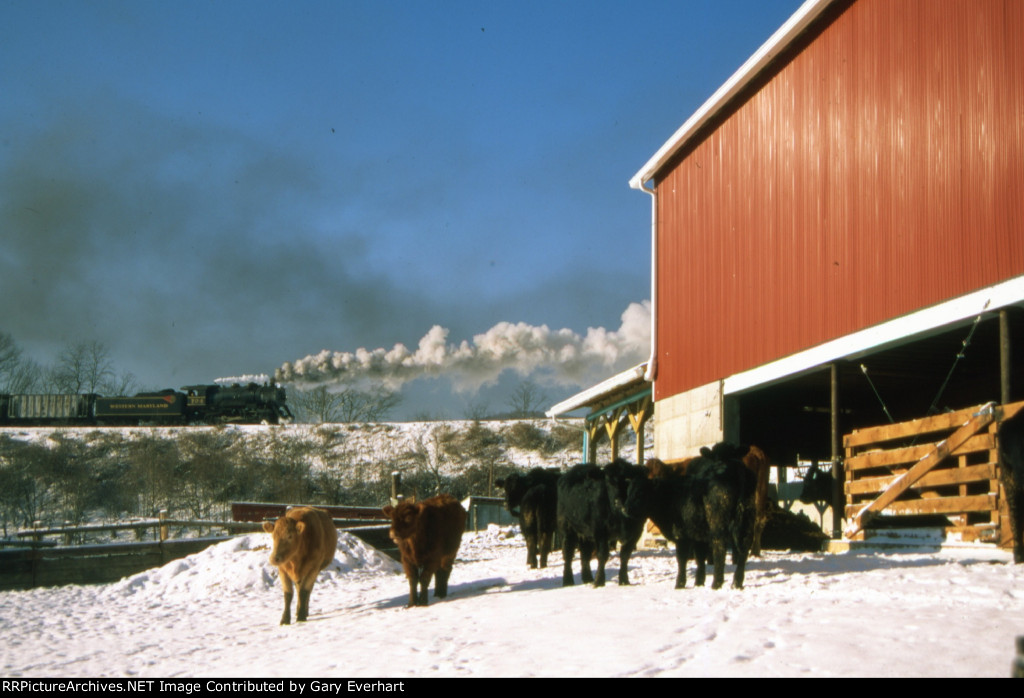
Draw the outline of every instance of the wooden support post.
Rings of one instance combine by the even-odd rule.
[[[585,425],[588,437],[586,452],[584,456],[586,463],[596,463],[597,446],[602,430],[599,420],[595,419],[594,421]]]
[[[611,448],[611,460],[617,459],[619,454],[619,438],[622,426],[621,417],[624,407],[620,407],[605,415],[605,422],[604,426],[610,440]]]
[[[1000,360],[1000,386],[1001,404],[1005,405],[1011,403],[1011,382],[1012,378],[1011,371],[1011,345],[1010,326],[1008,310],[1004,308],[999,311]]]
[[[629,419],[637,438],[636,453],[637,464],[643,466],[645,461],[644,440],[645,425],[651,416],[653,406],[650,395],[646,395],[643,399],[638,402],[629,405],[628,410]]]
[[[168,528],[165,523],[161,523],[159,530],[159,538],[160,542],[166,541],[168,538]],[[159,521],[163,522],[167,520],[168,516],[167,510],[163,509],[159,511],[158,517]]]
[[[839,539],[842,534],[842,514],[845,505],[844,482],[841,464],[842,450],[840,419],[839,372],[839,364],[833,363],[830,368],[831,395],[830,400],[831,428],[832,490],[831,498],[832,512],[832,539]]]

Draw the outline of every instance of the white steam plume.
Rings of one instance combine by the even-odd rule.
[[[483,333],[456,345],[447,343],[448,329],[436,325],[421,338],[415,352],[398,343],[391,349],[358,349],[354,352],[322,352],[285,364],[274,373],[276,382],[319,385],[377,382],[397,391],[407,382],[426,377],[449,377],[458,391],[474,391],[485,385],[494,383],[503,371],[512,370],[523,376],[533,376],[544,382],[562,385],[584,385],[598,381],[647,359],[650,346],[650,302],[631,303],[621,316],[622,324],[616,331],[590,327],[583,337],[569,329],[553,330],[544,325],[502,322]]]
[[[213,382],[220,385],[234,385],[232,384],[246,385],[250,383],[255,383],[259,385],[267,384],[270,380],[270,376],[266,374],[246,374],[238,376],[218,378]]]

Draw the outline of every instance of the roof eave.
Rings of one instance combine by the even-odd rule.
[[[588,407],[594,402],[609,393],[622,388],[632,383],[642,383],[647,364],[645,362],[620,373],[555,405],[544,413],[549,418],[555,418],[584,407]]]
[[[705,124],[721,110],[804,31],[834,0],[806,0],[802,6],[697,110],[630,180],[630,186],[635,189],[642,189],[642,184],[655,177],[666,164],[688,141]]]

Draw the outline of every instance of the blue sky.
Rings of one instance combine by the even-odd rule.
[[[177,387],[234,375],[266,373],[311,354],[416,344],[437,324],[453,346],[508,321],[586,335],[589,327],[618,331],[626,308],[649,297],[650,199],[626,182],[670,136],[800,5],[799,0],[739,0],[646,2],[183,2],[9,1],[0,5],[0,292],[6,303],[0,324],[32,358],[45,365],[66,342],[99,340],[149,388]],[[404,414],[429,411],[457,418],[467,400],[502,408],[502,393],[525,376],[508,371],[453,396],[446,377],[408,383]],[[580,387],[539,376],[553,403]]]

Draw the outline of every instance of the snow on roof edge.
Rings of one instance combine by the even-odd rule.
[[[734,96],[755,78],[761,71],[817,18],[834,0],[807,0],[695,113],[694,113],[629,181],[630,188],[641,189],[643,183],[651,179],[688,141],[703,125],[720,111]]]
[[[549,418],[553,418],[586,406],[592,401],[606,393],[643,379],[648,363],[644,362],[605,380],[553,406],[544,414]]]

